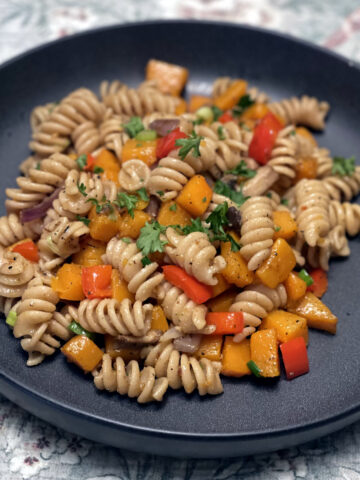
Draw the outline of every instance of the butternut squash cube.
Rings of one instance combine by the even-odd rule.
[[[246,364],[251,360],[250,340],[246,338],[241,343],[235,343],[232,336],[227,336],[226,335],[223,350],[222,370],[221,373],[226,376],[237,377],[241,377],[245,375],[250,375],[251,372]]]
[[[212,289],[212,297],[216,297],[224,292],[230,288],[230,284],[227,281],[222,274],[216,274],[215,277],[217,280],[217,284],[211,287]]]
[[[233,304],[238,293],[236,290],[232,289],[226,291],[218,296],[208,301],[207,304],[208,308],[213,312],[225,312],[229,311],[230,306]]]
[[[293,302],[298,300],[304,296],[306,292],[307,288],[306,282],[300,278],[296,272],[290,272],[290,273],[284,283],[286,290],[288,298],[288,302]]]
[[[120,302],[125,299],[130,299],[133,303],[135,299],[135,298],[133,294],[128,290],[127,284],[124,280],[120,278],[119,272],[117,269],[113,269],[111,275],[112,297]]]
[[[308,327],[321,330],[324,330],[335,335],[338,321],[337,318],[324,303],[311,292],[306,292],[305,296],[292,305],[288,305],[288,310],[305,318],[307,322]]]
[[[169,327],[165,314],[162,308],[158,305],[157,305],[153,307],[152,316],[151,329],[157,330],[161,330],[163,332],[168,331]]]
[[[79,252],[73,254],[72,259],[73,263],[88,267],[103,264],[102,257],[106,251],[106,245],[102,242],[95,240],[91,238],[87,238],[86,240],[81,243]]]
[[[300,180],[305,178],[308,179],[315,179],[317,176],[317,159],[314,157],[304,157],[299,159],[296,165],[295,169],[296,173],[295,182],[299,182]]]
[[[212,190],[202,175],[195,175],[187,182],[175,201],[193,216],[196,217],[203,215],[207,209],[210,203],[212,195]]]
[[[110,180],[119,185],[118,179],[118,175],[120,170],[120,166],[118,161],[115,155],[111,152],[109,150],[103,149],[96,158],[95,165],[102,168],[104,172],[100,174],[102,179]]]
[[[132,159],[138,159],[150,166],[157,161],[156,150],[157,140],[151,140],[141,141],[134,138],[127,140],[124,145],[122,152],[122,163]]]
[[[126,214],[121,217],[119,223],[119,229],[120,237],[129,237],[135,239],[139,236],[141,228],[145,226],[145,223],[151,220],[151,216],[145,212],[141,210],[134,210],[134,218],[131,217],[130,214]]]
[[[107,242],[119,232],[119,223],[120,215],[115,211],[111,216],[111,217],[105,214],[96,214],[94,215],[91,211],[91,221],[89,227],[90,231],[90,235],[93,239],[98,240],[103,242]]]
[[[287,240],[292,238],[296,235],[297,231],[297,225],[295,220],[291,216],[290,212],[284,211],[273,211],[273,219],[275,227],[274,239],[281,238]]]
[[[254,273],[248,269],[247,262],[244,260],[239,251],[234,253],[231,249],[231,242],[221,242],[221,255],[223,256],[227,263],[226,267],[221,272],[225,279],[230,283],[242,288],[254,282]],[[232,233],[231,234],[237,242],[239,242],[239,238],[236,234]]]
[[[184,98],[179,98],[178,102],[175,108],[175,115],[181,115],[187,111],[187,104]]]
[[[58,295],[60,299],[65,300],[76,301],[80,301],[85,298],[82,287],[81,271],[82,271],[81,265],[71,263],[69,264],[64,264],[58,271],[56,277],[52,279],[51,283],[51,287]]]
[[[67,357],[68,361],[74,363],[78,366],[85,372],[89,372],[93,370],[98,364],[101,361],[103,354],[102,350],[90,339],[86,336],[82,335],[78,335],[71,338],[61,349],[62,353]]]
[[[305,127],[296,127],[295,129],[296,135],[299,135],[305,138],[310,141],[310,142],[314,147],[318,147],[317,142],[311,132]]]
[[[308,342],[308,328],[306,319],[298,315],[281,310],[277,310],[270,313],[261,323],[260,330],[267,329],[275,329],[277,336],[278,343],[284,343],[300,336],[304,338],[306,345]]]
[[[169,201],[163,203],[160,208],[157,219],[160,224],[164,226],[175,225],[179,225],[184,228],[187,225],[191,225],[191,215],[181,206],[174,201]]]
[[[228,110],[234,107],[238,102],[242,96],[246,94],[247,82],[243,80],[239,79],[239,80],[234,81],[226,91],[215,99],[214,102],[215,106],[216,106],[222,110]]]
[[[146,80],[155,80],[159,89],[161,92],[175,96],[179,96],[184,88],[188,78],[189,70],[181,66],[154,59],[148,61],[146,68]]]
[[[205,96],[197,95],[193,95],[190,97],[189,108],[189,112],[194,113],[199,109],[204,106],[208,106],[212,104],[212,102],[211,98]]]
[[[195,355],[198,358],[206,358],[213,361],[221,361],[221,351],[223,340],[222,335],[203,335],[200,345]]]
[[[295,256],[289,244],[283,238],[278,238],[273,244],[269,258],[260,266],[256,272],[256,275],[262,283],[270,288],[276,288],[281,283],[285,281],[291,271],[292,271],[296,264]]]
[[[252,359],[260,370],[260,372],[263,377],[276,377],[280,375],[280,365],[277,339],[277,335],[275,329],[266,329],[262,330],[259,330],[250,336],[251,361]]]

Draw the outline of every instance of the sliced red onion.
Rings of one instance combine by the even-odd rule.
[[[202,335],[197,334],[193,334],[191,335],[187,335],[177,338],[173,341],[173,344],[176,350],[180,351],[180,352],[192,354],[196,352],[198,349],[201,341]]]
[[[159,136],[166,136],[169,132],[173,130],[179,126],[179,119],[174,118],[170,118],[168,119],[157,119],[153,121],[149,124],[149,129],[155,130]]]
[[[62,187],[58,187],[51,195],[46,197],[37,205],[24,210],[20,212],[20,222],[25,223],[41,218],[45,216],[47,212],[52,206],[53,201],[58,197]]]
[[[157,215],[161,205],[161,202],[159,198],[151,194],[149,203],[145,210],[145,212],[152,216],[154,218],[156,218]]]

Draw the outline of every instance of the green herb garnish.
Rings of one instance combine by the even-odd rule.
[[[169,210],[175,212],[177,211],[177,206],[175,202],[174,204],[172,204],[169,208]]]
[[[151,264],[152,263],[148,256],[144,256],[141,260],[143,267],[144,267]]]
[[[214,121],[217,121],[219,117],[223,114],[223,111],[217,107],[216,106],[212,106],[210,107],[213,113]]]
[[[83,335],[94,341],[96,337],[95,333],[91,332],[90,332],[82,327],[80,324],[73,320],[68,327],[68,329],[76,335]]]
[[[136,191],[136,192],[140,199],[146,202],[149,201],[149,197],[145,188],[143,187]]]
[[[161,197],[165,196],[164,195],[164,191],[163,191],[159,190],[161,191],[156,191],[157,194]]]
[[[275,233],[276,232],[277,232],[281,230],[281,227],[279,226],[274,226]]]
[[[77,220],[83,222],[87,227],[90,224],[91,220],[86,217],[85,217],[78,215],[76,216]]]
[[[182,160],[185,160],[185,158],[192,150],[192,154],[195,158],[200,156],[200,143],[203,138],[202,136],[199,136],[193,131],[190,137],[189,138],[185,138],[177,139],[175,143],[176,146],[181,146],[180,150],[179,151],[179,155]]]
[[[99,174],[104,172],[104,169],[101,167],[96,165],[95,167],[94,165],[93,171],[95,174]]]
[[[158,221],[154,221],[150,223],[146,222],[145,226],[141,228],[139,237],[136,243],[137,247],[141,250],[144,257],[148,256],[150,253],[159,252],[163,252],[164,248],[168,241],[161,240],[160,237],[161,234],[165,233],[167,227],[160,225]]]
[[[128,237],[122,237],[121,239],[124,243],[128,244],[132,243],[132,240]]]
[[[113,203],[118,207],[121,208],[126,208],[131,218],[134,218],[134,210],[138,201],[138,199],[137,195],[130,195],[124,192],[119,192],[116,199]]]
[[[81,154],[76,160],[76,162],[78,166],[81,171],[84,169],[87,164],[87,155],[85,154]]]
[[[287,206],[289,203],[288,199],[284,198],[282,198],[280,202],[281,204]]]
[[[334,157],[333,159],[332,174],[334,175],[347,176],[352,176],[355,171],[355,160],[354,156],[353,156],[349,158],[339,157]]]
[[[299,274],[298,274],[300,278],[304,281],[305,281],[306,285],[309,286],[313,284],[314,282],[314,281],[310,274],[304,269],[300,270]]]
[[[225,140],[226,138],[225,133],[224,135],[224,130],[222,126],[219,126],[217,130],[219,140]]]
[[[77,186],[79,191],[82,196],[87,197],[86,188],[85,184],[81,183],[82,184],[77,183]]]
[[[249,369],[256,377],[260,378],[262,377],[261,372],[261,370],[256,364],[253,360],[249,360],[251,361],[247,362],[247,365]]]
[[[41,166],[40,162],[37,162],[35,169],[38,170],[42,169],[41,168]]]
[[[235,116],[239,116],[243,114],[245,110],[252,106],[255,102],[248,94],[244,94],[240,99],[237,105],[234,107],[232,111]]]
[[[225,173],[232,174],[247,178],[249,179],[255,177],[258,171],[248,168],[246,163],[243,159],[241,161],[236,167],[225,172]]]
[[[124,128],[131,138],[135,138],[137,134],[143,130],[144,130],[144,126],[142,122],[140,117],[134,116],[133,116],[128,123],[124,124],[123,125]]]
[[[241,190],[237,191],[231,188],[231,187],[220,180],[219,180],[215,182],[214,192],[223,195],[229,198],[235,203],[240,206],[249,198],[244,196]]]

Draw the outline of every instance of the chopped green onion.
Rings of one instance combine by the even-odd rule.
[[[247,362],[247,365],[249,369],[256,377],[260,378],[262,377],[261,372],[261,371],[254,361],[253,360],[249,360],[251,361]]]
[[[80,324],[73,320],[68,327],[68,329],[72,332],[77,335],[82,335],[86,336],[90,339],[94,341],[96,336],[95,337],[95,333],[90,332],[83,328]]]
[[[201,120],[208,122],[212,122],[214,118],[214,114],[211,108],[212,107],[204,106],[203,106],[196,111],[196,117]]]
[[[311,286],[314,282],[313,278],[310,275],[305,269],[302,269],[299,273],[299,277],[308,285],[306,286]]]
[[[147,141],[154,140],[157,138],[157,134],[155,130],[144,130],[136,134],[135,139],[141,141]]]
[[[8,324],[10,326],[14,327],[15,323],[17,319],[17,313],[15,311],[11,310],[10,310],[6,318],[6,324]]]

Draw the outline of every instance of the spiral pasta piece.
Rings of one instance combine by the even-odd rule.
[[[268,197],[262,196],[254,196],[249,199],[242,205],[241,210],[242,217],[241,238],[240,242],[243,246],[240,250],[241,255],[248,261],[248,269],[255,270],[269,257],[273,243],[274,227],[271,201]]]
[[[127,118],[121,115],[117,115],[111,114],[105,118],[99,127],[100,137],[101,143],[103,143],[106,148],[113,151],[119,160],[121,158],[123,146],[130,137],[129,136],[124,129],[123,124],[127,122]]]
[[[0,246],[6,247],[11,245],[21,240],[28,238],[33,239],[37,239],[40,235],[42,228],[42,223],[40,219],[25,223],[21,223],[21,222],[17,214],[11,213],[7,216],[0,217]]]
[[[99,93],[102,100],[103,101],[108,95],[112,95],[117,93],[120,89],[125,88],[127,88],[126,85],[118,80],[114,80],[110,82],[106,80],[105,80],[101,82],[99,89]]]
[[[48,104],[38,106],[33,109],[30,116],[30,125],[33,132],[37,131],[41,125],[43,123],[48,120],[52,112],[56,105],[55,103],[46,103]]]
[[[234,336],[234,342],[241,342],[245,337],[254,333],[256,328],[261,324],[261,320],[274,310],[285,307],[287,302],[287,297],[286,290],[283,284],[278,285],[274,290],[261,284],[256,285],[251,285],[245,288],[241,293],[237,295],[234,303],[230,306],[229,311],[238,312],[243,312],[244,324],[244,331],[241,333]]]
[[[80,302],[78,310],[78,321],[86,330],[97,333],[115,336],[120,335],[131,335],[135,337],[143,336],[149,332],[151,324],[153,306],[150,304],[143,305],[141,301],[136,301],[132,307],[130,299],[125,299],[120,302],[115,299],[96,299],[90,300],[86,299]]]
[[[126,87],[118,89],[116,93],[108,95],[103,99],[106,106],[111,108],[117,114],[125,114],[130,116],[135,115],[140,116],[157,111],[161,113],[174,113],[179,100],[177,98],[166,95],[155,89],[151,88],[130,89]]]
[[[86,121],[77,126],[72,133],[71,136],[77,154],[85,154],[93,152],[97,148],[102,144],[101,135],[99,130],[97,126],[94,122],[90,121]]]
[[[208,285],[215,285],[217,282],[215,275],[225,268],[226,262],[222,256],[216,254],[216,248],[210,242],[206,234],[201,232],[194,232],[187,235],[180,235],[172,228],[167,228],[166,233],[166,237],[169,243],[165,247],[165,252],[174,263],[185,269],[188,274],[193,276],[199,281]]]
[[[158,287],[158,301],[164,311],[166,317],[174,323],[174,325],[179,327],[183,333],[212,333],[214,327],[206,325],[206,319],[207,307],[203,305],[199,305],[189,299],[185,293],[178,288],[172,285],[169,282],[165,281]]]
[[[158,266],[157,262],[153,262],[145,266],[141,265],[143,256],[135,243],[126,243],[122,240],[115,237],[108,242],[106,249],[106,253],[103,259],[104,263],[108,263],[119,270],[120,274],[128,284],[128,288],[130,292],[135,294],[136,300],[145,301],[147,298],[156,296],[156,290],[164,278],[164,274],[157,272]]]
[[[80,88],[63,99],[54,109],[47,120],[43,122],[33,134],[29,147],[40,156],[47,156],[57,152],[61,152],[67,148],[70,144],[70,139],[71,135],[78,125],[90,121],[97,123],[102,119],[105,113],[105,106],[99,101],[94,93],[89,90],[84,88]]]
[[[151,172],[148,184],[148,188],[151,194],[156,195],[164,201],[170,200],[176,198],[179,192],[191,177],[195,174],[195,170],[191,166],[179,159],[171,157],[165,157],[160,160],[158,164]],[[160,196],[159,191],[164,192],[164,195]]]
[[[150,168],[142,161],[137,159],[129,160],[123,164],[118,176],[120,185],[125,191],[133,192],[139,190],[140,188],[147,187],[150,177],[151,173]]]
[[[168,386],[168,380],[164,378],[155,379],[155,372],[153,367],[146,367],[141,370],[137,361],[131,360],[126,367],[122,357],[116,357],[114,364],[109,354],[104,354],[102,360],[100,369],[93,372],[95,385],[98,389],[113,392],[117,391],[121,395],[126,395],[131,398],[137,398],[138,403],[146,403],[152,401],[162,401],[163,397],[167,390]]]
[[[217,142],[209,137],[204,137],[200,142],[199,150],[200,154],[199,156],[194,155],[191,151],[186,156],[184,160],[188,165],[192,167],[195,172],[198,173],[210,170],[215,165],[216,159],[216,150]],[[170,157],[179,158],[179,149],[171,151],[169,155]]]
[[[355,171],[352,176],[342,176],[334,175],[323,178],[322,182],[332,200],[340,201],[343,199],[349,201],[360,192],[360,166],[356,166]]]
[[[56,293],[48,286],[44,285],[41,279],[37,277],[30,282],[23,294],[21,302],[18,308],[18,313],[13,332],[16,338],[22,338],[21,343],[22,348],[29,353],[28,365],[31,366],[41,362],[45,356],[52,355],[58,346],[58,342],[52,336],[45,333],[47,328],[56,308],[56,305],[59,299]]]
[[[324,148],[315,148],[313,151],[311,156],[316,159],[317,163],[317,178],[322,178],[330,176],[332,172],[333,164],[333,160],[328,149]]]
[[[348,202],[341,203],[333,199],[330,203],[329,210],[330,224],[332,229],[337,225],[341,225],[345,230],[348,235],[353,236],[357,235],[360,231],[360,204],[352,204]]]
[[[284,119],[287,125],[291,124],[307,126],[317,130],[323,130],[325,126],[325,118],[330,108],[328,102],[320,102],[315,98],[304,95],[301,97],[293,97],[288,99],[284,99],[278,102],[270,103],[268,106],[273,113]]]
[[[297,207],[296,218],[300,234],[298,238],[303,238],[310,247],[314,247],[321,244],[322,239],[326,237],[330,229],[329,210],[329,203],[330,199],[322,181],[316,180],[311,180],[303,179],[295,186],[295,194]]]
[[[31,281],[35,274],[35,265],[26,259],[18,253],[7,251],[4,254],[1,260],[0,267],[0,296],[8,298],[16,298],[21,296],[27,287],[28,283]]]
[[[144,364],[154,368],[156,377],[161,378],[167,378],[169,386],[174,389],[184,388],[185,392],[191,394],[196,388],[201,396],[208,394],[213,395],[219,394],[223,392],[223,388],[220,379],[218,365],[210,360],[205,358],[199,360],[192,356],[177,351],[171,342],[162,342],[151,348],[149,353],[145,350],[146,356]]]
[[[294,140],[292,133],[294,131],[294,127],[290,125],[281,130],[277,136],[274,146],[271,152],[271,157],[267,164],[271,166],[278,174],[292,179],[296,176],[295,167],[297,162],[296,155],[296,143]]]

